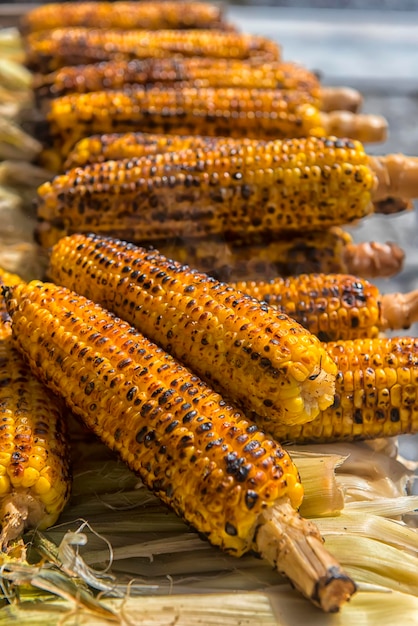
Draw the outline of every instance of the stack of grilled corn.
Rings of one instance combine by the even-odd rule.
[[[406,210],[418,193],[418,160],[401,156],[369,157],[360,142],[384,139],[385,120],[356,113],[362,98],[350,89],[327,90],[306,69],[281,61],[279,47],[267,39],[238,33],[217,8],[208,4],[180,2],[120,2],[46,5],[30,11],[22,23],[28,66],[35,72],[33,92],[44,117],[36,132],[45,146],[40,160],[57,174],[38,188],[36,238],[50,256],[45,283],[3,276],[3,322],[13,354],[2,359],[4,387],[17,377],[21,385],[25,361],[43,395],[57,404],[64,402],[167,505],[212,544],[237,557],[254,550],[324,612],[337,612],[357,590],[353,577],[324,546],[317,525],[298,514],[304,494],[299,472],[288,452],[278,443],[339,442],[390,437],[418,431],[418,339],[383,337],[387,329],[407,328],[418,319],[418,293],[383,295],[363,277],[390,275],[400,269],[404,255],[393,245],[355,246],[341,227],[376,212],[387,214]],[[29,402],[21,393],[16,406],[3,401],[8,448],[1,458],[2,545],[5,551],[26,526],[46,527],[56,520],[69,494],[68,454],[60,428],[61,418],[53,407],[51,423],[30,406],[33,423],[19,415]],[[42,437],[51,428],[55,445],[48,451]]]

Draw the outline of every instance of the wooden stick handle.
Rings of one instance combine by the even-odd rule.
[[[337,110],[348,111],[356,113],[360,110],[363,102],[362,94],[359,91],[349,87],[343,87],[321,86],[320,94],[321,106],[321,110],[325,112],[329,112]]]

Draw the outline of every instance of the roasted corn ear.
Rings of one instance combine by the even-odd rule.
[[[269,415],[287,423],[310,420],[333,401],[335,367],[319,340],[290,318],[218,281],[165,258],[155,251],[149,251],[117,240],[91,235],[75,235],[62,239],[52,251],[47,275],[55,282],[72,288],[98,302],[135,326],[227,396],[246,410]]]
[[[284,138],[332,135],[339,137],[349,137],[362,141],[381,141],[386,137],[387,121],[378,116],[355,114],[346,111],[322,112],[317,108],[315,99],[307,92],[274,90],[256,90],[240,88],[198,88],[150,87],[130,85],[124,89],[92,92],[85,94],[72,94],[50,101],[44,120],[40,121],[35,129],[36,137],[45,147],[53,150],[64,159],[79,140],[89,135],[113,132],[139,131],[216,136],[243,137],[274,140]]]
[[[0,546],[5,551],[10,541],[19,537],[26,527],[45,529],[55,523],[69,498],[71,483],[68,446],[62,406],[31,372],[14,345],[10,320],[5,301],[0,290],[0,414],[1,418],[0,441]],[[0,271],[0,286],[22,284],[19,276]]]
[[[398,293],[381,295],[377,286],[356,276],[341,274],[304,274],[285,278],[276,278],[270,281],[244,281],[233,283],[231,286],[269,304],[297,321],[323,341],[331,341],[377,337],[379,333],[386,330],[405,329],[418,320],[418,289],[406,294]]]
[[[141,242],[177,237],[187,240],[196,237],[220,236],[228,239],[255,236],[277,237],[286,232],[300,233],[353,222],[376,211],[387,211],[386,198],[392,210],[392,196],[418,195],[418,159],[404,158],[404,169],[396,156],[397,170],[392,181],[391,157],[369,157],[360,142],[344,139],[312,137],[241,146],[240,150],[221,145],[210,151],[191,150],[153,155],[136,159],[106,162],[73,169],[47,182],[38,189],[38,240],[43,245],[50,245],[51,238],[50,225],[63,235],[75,232],[95,232]],[[378,178],[386,171],[386,179]],[[377,165],[379,169],[379,176],[374,172]],[[375,198],[380,200],[377,205],[373,204]]]
[[[277,61],[280,57],[280,47],[273,41],[267,38],[250,34],[203,29],[197,30],[162,29],[156,31],[135,29],[129,30],[96,28],[68,27],[31,33],[24,39],[25,51],[25,64],[34,72],[47,73],[65,66],[94,63],[103,61],[141,58],[197,57],[248,59],[263,61]]]
[[[212,543],[237,556],[252,549],[289,577],[294,585],[325,611],[336,611],[355,592],[355,585],[326,551],[315,525],[300,517],[295,510],[301,503],[302,490],[297,471],[288,454],[192,373],[126,323],[90,301],[64,288],[34,281],[28,285],[18,285],[8,291],[8,306],[17,343],[37,375],[56,393],[63,397],[73,411],[140,476],[145,485]],[[36,331],[36,342],[30,337]]]
[[[82,2],[48,3],[31,9],[20,19],[20,30],[25,35],[32,32],[51,30],[63,27],[112,28],[125,30],[136,29],[158,30],[163,29],[206,29],[210,28],[221,29],[226,25],[221,7],[215,4],[203,2],[189,2],[164,0],[163,2],[136,2],[119,0],[115,2]]]
[[[418,432],[418,337],[396,337],[394,338],[372,338],[333,342],[326,344],[329,355],[333,358],[338,368],[335,397],[333,405],[321,413],[316,419],[302,427],[281,427],[261,418],[258,423],[280,441],[297,443],[347,441],[388,437]]]
[[[254,63],[239,60],[192,57],[194,58],[153,58],[103,62],[81,66],[68,66],[46,75],[35,75],[33,86],[36,101],[40,107],[44,101],[73,93],[85,93],[110,89],[121,89],[130,84],[145,85],[173,85],[179,88],[190,87],[212,87],[219,88],[238,87],[250,89],[270,89],[291,90],[310,93],[321,110],[349,110],[355,112],[360,108],[362,98],[358,91],[345,87],[323,87],[315,74],[299,64],[288,62]]]
[[[231,240],[227,241],[223,238],[210,237],[189,239],[177,239],[155,241],[152,245],[167,257],[191,266],[222,281],[268,281],[280,276],[284,277],[306,273],[348,273],[365,278],[377,278],[390,277],[402,271],[405,256],[404,251],[394,243],[367,242],[355,243],[350,234],[339,227],[333,227],[319,231],[308,231],[300,235],[293,233],[286,233],[272,240],[268,238]],[[61,231],[52,229],[42,234],[48,247],[48,237],[54,242],[58,240]]]

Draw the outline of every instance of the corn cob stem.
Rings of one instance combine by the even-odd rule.
[[[400,293],[384,294],[381,299],[381,330],[407,329],[414,323],[418,322],[418,289],[407,293]]]
[[[386,141],[388,126],[387,120],[383,117],[378,115],[356,114],[349,111],[335,111],[322,112],[320,116],[321,120],[321,127],[325,130],[325,134],[332,135],[339,137],[351,137],[365,143]]]
[[[361,94],[358,90],[348,87],[328,86],[320,85],[320,108],[325,112],[338,111],[348,111],[355,113],[360,110],[363,99]]]
[[[286,572],[297,588],[316,605],[322,608],[325,612],[332,613],[337,612],[343,603],[349,600],[355,591],[355,584],[340,567],[334,558],[325,550],[315,526],[307,523],[303,518],[295,516],[293,510],[288,502],[281,502],[279,506],[273,507],[262,515],[262,521],[257,530],[256,541],[258,550],[261,556],[280,571]]]
[[[345,265],[347,272],[365,278],[388,278],[402,271],[405,255],[404,251],[396,244],[392,242],[381,243],[372,241],[358,243],[348,242],[344,248],[342,255],[342,260]]]
[[[19,285],[7,291],[8,309],[12,319],[16,342],[36,375],[66,402],[105,443],[118,452],[121,457],[160,498],[213,543],[238,556],[252,549],[261,550],[279,572],[291,577],[292,583],[308,598],[327,612],[336,611],[355,591],[355,585],[325,549],[318,530],[312,523],[300,517],[295,508],[300,505],[302,490],[296,469],[287,453],[260,431],[238,411],[230,406],[196,377],[132,328],[97,305],[66,289],[34,281],[28,285]],[[37,341],[31,339],[32,329],[36,329]],[[193,398],[193,408],[187,400]]]
[[[409,199],[418,197],[418,157],[411,157],[400,154],[390,154],[390,155],[375,157],[370,157],[370,164],[377,178],[377,186],[374,195],[375,202],[383,201],[389,198],[404,198]]]

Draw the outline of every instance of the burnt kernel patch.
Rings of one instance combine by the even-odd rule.
[[[179,424],[180,423],[176,420],[174,420],[166,427],[165,432],[165,433],[169,434],[174,431],[174,430]]]
[[[235,536],[238,534],[235,526],[229,522],[228,521],[225,525],[225,533],[231,536]]]
[[[252,490],[247,490],[246,494],[245,495],[245,501],[246,507],[250,510],[254,507],[258,499],[258,493]]]
[[[188,423],[192,421],[195,416],[196,418],[197,412],[196,410],[189,410],[184,416],[182,421],[184,422],[182,423]],[[190,403],[189,406],[191,406]]]
[[[117,428],[114,433],[114,438],[117,443],[120,439],[122,432],[121,428]]]
[[[361,409],[356,409],[353,415],[354,423],[358,424],[362,424],[363,422],[363,418]]]
[[[251,464],[245,464],[246,460],[245,457],[238,457],[237,452],[231,452],[224,457],[226,465],[226,470],[227,474],[231,475],[239,482],[244,482],[247,478],[249,472],[251,468]]]
[[[138,388],[134,386],[127,391],[126,397],[128,401],[132,401],[134,397],[138,390]]]
[[[142,443],[146,434],[148,429],[146,428],[148,427],[144,426],[137,432],[135,439],[137,443]]]
[[[398,408],[393,407],[390,412],[390,421],[393,422],[399,422],[400,420],[400,413]]]

